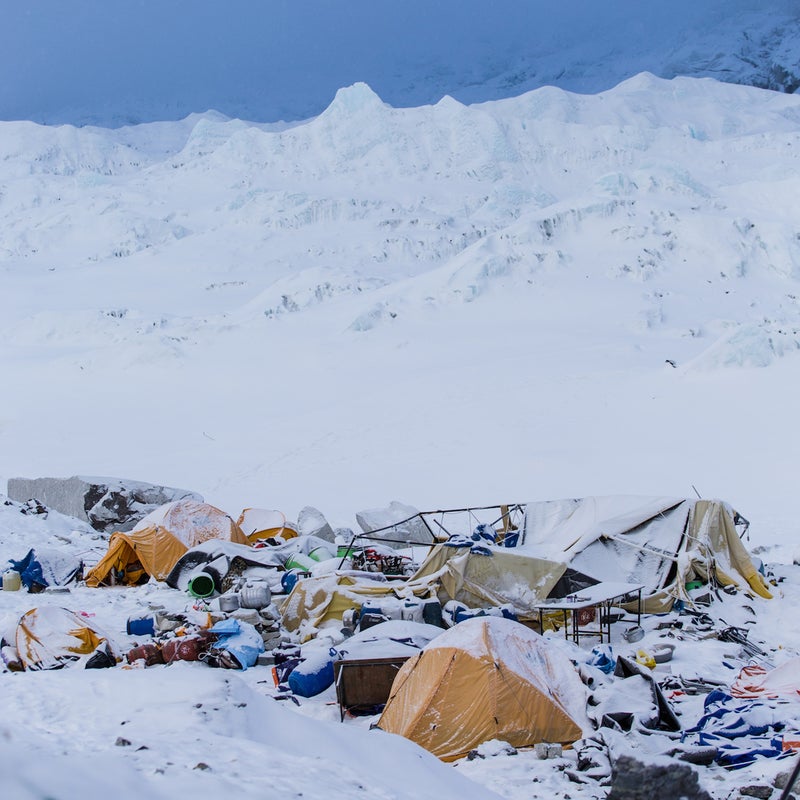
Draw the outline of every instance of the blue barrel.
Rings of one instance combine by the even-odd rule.
[[[155,621],[152,615],[147,616],[129,617],[127,623],[127,632],[129,635],[140,636],[147,635],[152,636],[155,632]]]
[[[304,660],[290,673],[288,680],[289,687],[294,693],[303,697],[311,697],[319,694],[331,686],[334,681],[334,670],[333,665],[335,657],[338,657],[335,650],[331,649],[328,653],[320,653]]]

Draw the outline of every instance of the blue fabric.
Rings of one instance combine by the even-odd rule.
[[[20,560],[9,559],[10,568],[20,573],[22,583],[29,591],[34,583],[45,587],[53,585],[63,585],[75,579],[82,567],[82,561],[66,555],[45,549],[38,552],[34,549],[30,549],[26,555]]]
[[[721,690],[714,690],[706,696],[704,703],[705,713],[692,728],[685,730],[683,741],[688,737],[701,746],[713,746],[717,749],[716,762],[722,766],[733,769],[749,765],[758,758],[780,758],[790,754],[782,748],[782,732],[789,722],[785,716],[785,709],[765,699],[745,699],[735,698]]]
[[[265,651],[263,639],[253,625],[234,618],[229,618],[218,622],[209,630],[217,636],[215,648],[227,651],[236,658],[243,670],[255,664],[260,653]]]
[[[611,645],[606,644],[595,646],[592,650],[590,655],[586,662],[588,664],[596,667],[606,674],[610,674],[614,669],[616,665],[616,658],[614,657]]]

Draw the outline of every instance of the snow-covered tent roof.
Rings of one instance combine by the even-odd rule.
[[[570,744],[581,737],[584,729],[589,727],[585,712],[586,690],[567,656],[547,644],[541,636],[518,622],[488,616],[463,622],[439,636],[403,665],[393,683],[391,695],[378,724],[381,729],[408,737],[444,760],[456,760],[487,740],[500,739],[516,747],[529,746],[542,741]]]
[[[572,568],[598,580],[644,584],[645,610],[656,612],[668,610],[675,599],[688,599],[684,585],[693,578],[714,579],[721,584],[748,587],[763,597],[771,596],[740,539],[734,523],[736,514],[730,506],[720,501],[660,497],[608,496],[531,503],[527,505],[522,535],[516,551],[543,558],[564,560]]]

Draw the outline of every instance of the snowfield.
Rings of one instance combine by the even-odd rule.
[[[799,98],[712,81],[640,75],[603,94],[582,97],[548,87],[513,99],[467,107],[450,100],[415,109],[391,109],[363,83],[342,90],[321,116],[284,130],[209,115],[115,130],[2,123],[0,266],[6,290],[0,298],[0,364],[5,388],[0,433],[0,478],[105,474],[191,488],[235,516],[244,506],[278,507],[292,519],[305,504],[317,507],[337,525],[352,525],[354,512],[396,499],[427,509],[621,493],[720,496],[763,527],[769,543],[790,541],[797,436],[792,389],[797,370],[800,237],[793,203],[798,194]]]

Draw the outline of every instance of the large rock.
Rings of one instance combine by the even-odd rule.
[[[185,498],[192,498],[203,502],[201,495],[187,490],[162,486],[126,479],[99,477],[74,476],[69,478],[12,478],[8,480],[7,494],[10,499],[20,502],[35,499],[46,506],[64,514],[86,521],[96,530],[105,532],[130,530],[136,523],[153,510],[166,503]]]
[[[418,515],[420,511],[413,507],[393,500],[387,508],[361,511],[356,514],[356,520],[364,533],[375,534],[369,538],[379,539],[396,548],[402,547],[405,543],[424,544],[433,544],[433,537],[429,529]]]
[[[665,758],[646,763],[625,754],[617,759],[612,768],[612,785],[606,800],[640,800],[645,797],[649,800],[712,800],[711,796],[700,786],[697,773],[687,764],[677,763]]]
[[[312,535],[332,543],[335,541],[335,533],[323,514],[315,508],[310,506],[305,506],[299,513],[297,523],[298,530],[301,535]]]

